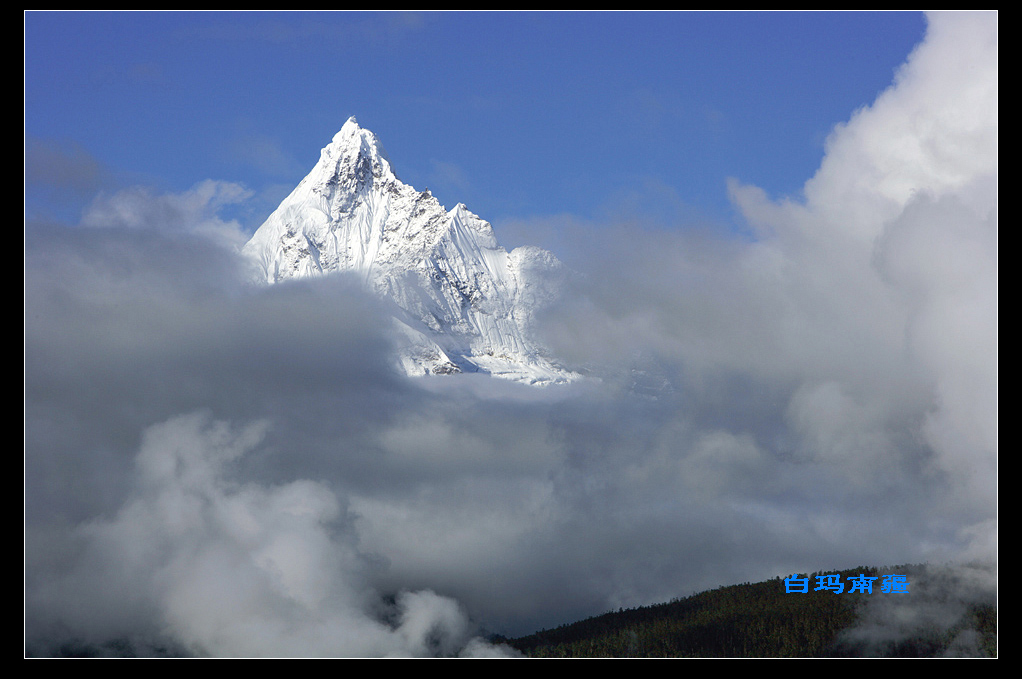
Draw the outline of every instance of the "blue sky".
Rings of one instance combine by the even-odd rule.
[[[732,220],[725,183],[727,176],[761,187],[772,196],[796,195],[819,166],[828,133],[884,89],[926,29],[921,12],[723,12],[465,13],[29,12],[25,16],[25,130],[27,141],[56,145],[93,174],[78,180],[83,192],[67,209],[80,209],[88,190],[138,184],[177,193],[207,179],[240,183],[256,194],[238,213],[246,228],[253,229],[314,164],[319,152],[350,114],[379,135],[403,180],[420,189],[429,187],[448,208],[461,201],[499,228],[501,221],[565,213],[588,219],[639,207],[670,220]]]

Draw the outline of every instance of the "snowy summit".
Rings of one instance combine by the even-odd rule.
[[[370,290],[396,304],[395,324],[403,341],[400,364],[411,375],[482,372],[535,385],[569,381],[578,376],[555,365],[530,335],[533,312],[551,293],[547,281],[563,266],[550,252],[534,247],[520,247],[508,252],[498,245],[491,226],[460,203],[449,211],[426,190],[421,192],[399,181],[378,138],[351,117],[323,150],[318,163],[255,233],[242,252],[253,259],[260,279],[272,285],[292,279],[348,271],[356,273]]]

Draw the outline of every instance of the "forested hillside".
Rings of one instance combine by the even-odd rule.
[[[978,593],[969,578],[943,568],[908,565],[889,568],[860,567],[840,572],[801,574],[799,578],[807,581],[804,593],[793,580],[790,593],[784,578],[723,587],[657,605],[613,612],[519,638],[501,640],[530,657],[997,657],[996,600],[988,590]],[[884,573],[905,575],[904,592],[896,585],[881,592]],[[872,592],[850,591],[860,575],[868,577]],[[815,588],[824,583],[842,583],[841,592]]]

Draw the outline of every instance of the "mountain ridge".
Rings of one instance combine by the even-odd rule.
[[[554,281],[563,274],[563,265],[549,252],[529,245],[508,251],[499,245],[491,225],[459,202],[449,211],[427,190],[419,191],[399,180],[379,139],[351,116],[321,152],[319,162],[257,230],[241,251],[254,265],[258,281],[268,284],[344,271],[357,273],[367,289],[396,304],[395,324],[402,346],[398,362],[408,375],[444,374],[477,372],[534,385],[570,382],[580,377],[555,363],[534,334],[535,311],[556,292]]]

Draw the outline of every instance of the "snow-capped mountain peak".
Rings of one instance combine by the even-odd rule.
[[[537,248],[518,248],[509,253],[499,246],[491,225],[459,203],[448,212],[428,191],[418,191],[399,180],[381,143],[371,131],[361,128],[352,116],[322,151],[318,163],[262,225],[242,251],[254,261],[260,280],[272,284],[296,278],[346,271],[356,272],[370,290],[396,304],[395,325],[404,343],[400,363],[409,374],[480,372],[531,383],[567,382],[577,376],[556,366],[532,337],[531,326],[537,305],[550,294],[548,277],[562,266],[553,255]]]
[[[333,174],[339,174],[338,170],[343,166],[345,171],[353,171],[354,176],[365,181],[371,177],[383,180],[396,180],[389,158],[376,136],[370,131],[359,127],[356,119],[353,115],[346,122],[339,132],[334,136],[330,144],[323,149],[320,163],[326,171],[333,170]]]

